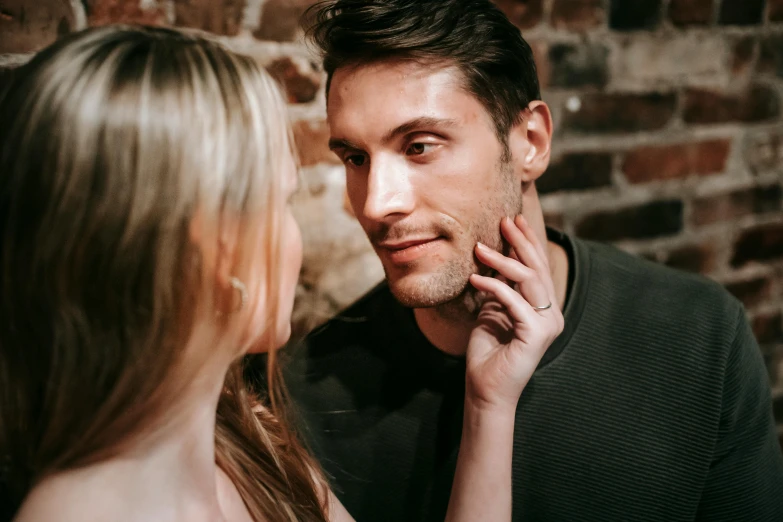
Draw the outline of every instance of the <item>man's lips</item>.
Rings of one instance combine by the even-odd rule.
[[[393,242],[389,241],[379,243],[378,246],[385,255],[388,260],[396,264],[403,264],[411,262],[428,253],[433,249],[440,245],[442,238],[440,235],[435,237],[421,238]]]
[[[388,250],[393,251],[403,250],[412,247],[424,244],[439,239],[436,237],[428,237],[430,238],[414,239],[410,239],[405,241],[395,242],[383,242],[379,243],[380,247]]]

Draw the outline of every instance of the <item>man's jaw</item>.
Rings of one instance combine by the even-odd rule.
[[[433,309],[443,306],[451,308],[455,305],[459,308],[464,300],[467,304],[474,303],[473,288],[469,283],[469,276],[479,270],[473,261],[466,260],[459,262],[453,258],[441,258],[429,263],[429,259],[424,259],[420,262],[414,262],[402,267],[384,262],[384,269],[390,290],[398,301],[405,306],[411,308],[424,308]],[[467,306],[471,311],[474,306]]]

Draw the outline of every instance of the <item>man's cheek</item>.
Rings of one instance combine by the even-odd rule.
[[[356,217],[347,189],[344,192],[343,205],[343,209],[346,213],[352,217]]]

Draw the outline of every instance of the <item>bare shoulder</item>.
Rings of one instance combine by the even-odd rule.
[[[46,521],[69,522],[83,522],[105,520],[115,520],[122,522],[122,518],[117,518],[116,510],[111,509],[115,505],[111,494],[101,494],[77,487],[68,480],[55,478],[43,482],[29,493],[13,521],[17,522],[37,522]]]
[[[331,490],[328,491],[329,505],[329,522],[355,522],[354,518],[350,514]]]

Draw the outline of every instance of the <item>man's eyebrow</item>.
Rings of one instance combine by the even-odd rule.
[[[328,143],[329,149],[333,151],[340,149],[351,149],[360,150],[360,147],[354,144],[347,140],[343,139],[335,138],[331,138]]]
[[[458,121],[451,119],[428,117],[420,117],[408,121],[396,127],[385,134],[382,139],[382,143],[388,143],[401,135],[406,134],[418,129],[431,127],[450,128],[458,126]],[[346,139],[336,138],[331,138],[328,143],[330,150],[345,149],[361,150],[362,148]]]
[[[419,117],[406,122],[398,126],[385,134],[382,140],[383,143],[387,143],[402,135],[408,134],[416,129],[437,127],[444,128],[452,128],[458,126],[458,121],[451,119],[428,117]]]

